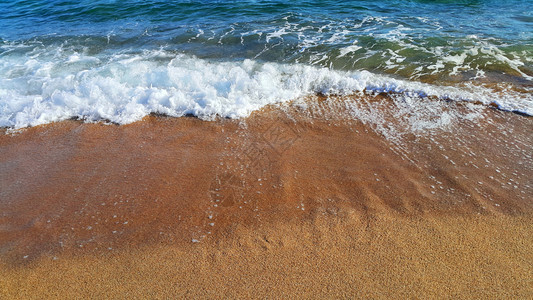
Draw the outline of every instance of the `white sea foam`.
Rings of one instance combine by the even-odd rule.
[[[338,57],[339,58],[344,56],[348,54],[349,53],[354,52],[360,49],[362,49],[363,48],[354,44],[340,49],[340,53]]]
[[[461,87],[437,86],[412,81],[398,80],[364,71],[346,72],[300,64],[287,64],[265,63],[249,60],[238,62],[220,62],[204,60],[189,56],[162,51],[148,51],[142,54],[125,54],[108,57],[95,57],[82,53],[70,53],[56,54],[52,57],[43,55],[32,57],[11,55],[0,58],[0,126],[18,128],[48,123],[75,117],[91,121],[107,120],[121,124],[134,122],[151,113],[160,113],[172,116],[191,114],[210,121],[216,116],[235,118],[244,117],[266,105],[291,100],[317,93],[326,94],[347,95],[365,91],[400,93],[412,97],[433,97],[450,100],[477,101],[487,104],[495,103],[505,110],[517,110],[533,116],[533,101],[531,94],[495,93],[486,88],[469,84]]]

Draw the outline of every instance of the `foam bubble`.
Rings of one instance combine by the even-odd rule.
[[[487,104],[495,103],[505,110],[516,110],[533,116],[533,100],[530,94],[496,93],[484,87],[469,85],[458,87],[446,87],[390,78],[365,71],[340,71],[300,64],[263,63],[252,60],[233,62],[211,61],[159,50],[161,51],[147,51],[141,54],[118,54],[108,57],[96,57],[83,53],[65,53],[51,57],[46,55],[37,55],[29,60],[26,56],[6,56],[0,62],[0,126],[19,128],[53,122],[75,117],[90,121],[108,120],[120,124],[125,124],[137,121],[151,113],[159,113],[177,117],[190,114],[209,121],[217,116],[232,118],[244,117],[266,105],[283,102],[318,93],[329,95],[345,95],[368,91],[403,94],[414,97],[433,97],[452,100],[475,101]]]

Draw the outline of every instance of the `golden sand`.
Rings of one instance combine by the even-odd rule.
[[[405,217],[392,214],[377,215],[366,219],[356,213],[341,210],[340,215],[318,215],[303,222],[279,223],[252,229],[237,224],[223,239],[185,246],[153,245],[120,251],[110,254],[61,256],[56,260],[48,258],[4,271],[0,280],[4,299],[21,298],[122,298],[139,297],[148,298],[191,297],[230,298],[267,297],[350,298],[357,297],[387,298],[398,297],[508,298],[527,299],[533,295],[533,241],[531,217],[486,216],[478,217]]]
[[[261,111],[244,120],[219,120],[208,122],[192,118],[149,117],[132,125],[118,126],[67,121],[0,136],[0,298],[29,298],[132,297],[157,298],[201,296],[215,298],[238,297],[304,297],[315,298],[390,297],[533,298],[532,149],[533,119],[485,108],[483,120],[455,122],[451,127],[392,137],[386,135],[399,127],[392,119],[388,129],[352,118],[333,118],[324,112],[274,108]]]

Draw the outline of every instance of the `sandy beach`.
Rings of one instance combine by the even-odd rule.
[[[291,297],[320,298],[528,298],[533,297],[533,157],[533,118],[479,106],[474,117],[470,104],[437,102],[438,110],[426,120],[413,120],[408,114],[399,115],[394,103],[381,96],[350,101],[333,97],[308,99],[305,103],[266,107],[247,118],[205,121],[192,117],[175,118],[152,115],[129,125],[109,125],[71,120],[16,131],[5,130],[0,139],[0,299],[53,298],[160,298],[179,297],[240,298]],[[355,116],[349,105],[359,105]],[[451,121],[442,125],[447,112]],[[380,119],[372,118],[378,110]]]

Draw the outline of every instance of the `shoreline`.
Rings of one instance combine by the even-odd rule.
[[[357,297],[482,295],[519,296],[532,295],[533,254],[533,188],[528,180],[533,177],[531,150],[533,119],[482,107],[473,113],[459,103],[429,107],[425,118],[414,118],[380,97],[365,101],[344,102],[333,98],[265,108],[242,120],[223,119],[207,122],[194,118],[149,116],[139,122],[118,126],[67,121],[27,129],[15,135],[0,135],[1,198],[0,203],[0,268],[6,276],[0,280],[7,298],[33,297],[42,293],[51,297],[90,295],[89,291],[110,296],[250,296],[255,288],[263,295],[280,295]],[[69,284],[76,286],[71,292],[64,291]]]
[[[329,98],[337,99],[348,98],[367,98],[390,99],[391,96],[397,96],[401,93],[389,92],[370,92],[365,91],[347,95],[326,95],[319,93],[298,98],[295,100],[268,104],[256,111],[253,111],[248,117],[234,118],[217,115],[211,118],[205,120],[191,113],[180,116],[174,116],[163,113],[156,112],[152,112],[145,116],[141,119],[130,123],[123,124],[112,121],[108,119],[103,119],[86,122],[83,118],[74,116],[70,118],[49,123],[19,128],[15,128],[7,126],[0,126],[0,131],[4,134],[17,134],[33,128],[45,127],[64,122],[79,122],[85,124],[98,124],[112,126],[125,126],[144,121],[151,118],[191,118],[209,122],[214,122],[222,120],[231,120],[235,121],[248,119],[254,114],[260,113],[262,111],[274,109],[281,107],[291,106],[295,103],[312,99],[311,101],[315,101],[320,98],[319,102]],[[428,97],[426,96],[421,99],[443,102],[453,102],[453,106],[459,106],[472,104],[481,106],[484,109],[492,109],[502,113],[508,113],[527,118],[533,118],[533,115],[524,112],[517,109],[513,110],[501,108],[498,104],[493,102],[488,104],[478,101],[471,101],[461,100],[459,101],[442,98]]]

